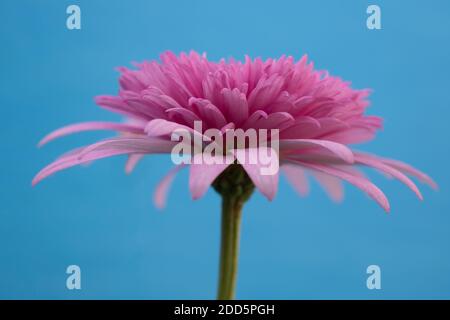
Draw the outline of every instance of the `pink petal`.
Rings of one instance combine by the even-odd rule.
[[[314,146],[323,148],[329,151],[333,154],[337,156],[346,162],[353,163],[354,159],[352,151],[345,145],[330,141],[325,140],[307,139],[284,139],[280,141],[280,149],[282,153],[289,150],[296,150],[301,148]],[[309,151],[305,150],[305,155]]]
[[[175,130],[180,129],[188,130],[190,132],[194,131],[193,130],[193,129],[189,127],[175,122],[169,121],[162,119],[156,119],[149,121],[146,127],[145,128],[145,133],[149,136],[156,137],[160,136],[171,135]]]
[[[430,177],[424,173],[416,169],[408,164],[395,160],[388,159],[384,158],[380,158],[384,163],[414,177],[418,179],[422,182],[427,184],[431,187],[436,190],[439,189],[439,188],[436,182]]]
[[[354,185],[359,188],[365,192],[381,206],[386,212],[390,212],[390,206],[388,201],[386,197],[382,191],[370,181],[364,178],[358,177],[360,176],[355,176],[349,173],[330,166],[325,165],[302,162],[298,161],[297,163],[307,168],[308,168],[331,175],[344,180]]]
[[[291,163],[287,163],[282,165],[281,169],[284,173],[288,181],[297,192],[302,196],[306,196],[309,192],[309,183],[305,173],[305,170],[299,166]]]
[[[294,122],[294,119],[292,115],[286,112],[273,112],[275,113],[268,114],[267,117],[262,117],[258,119],[252,124],[253,128],[260,129],[281,129],[288,126]]]
[[[233,162],[233,158],[220,156],[213,156],[206,153],[202,153],[200,154],[195,154],[192,160],[190,168],[189,186],[193,199],[198,199],[202,197],[206,192],[213,181]],[[221,164],[208,164],[204,161],[210,161],[210,163],[214,160],[215,159],[221,162]],[[203,161],[203,163],[199,162]]]
[[[207,125],[213,128],[220,128],[224,126],[228,123],[224,115],[220,109],[210,101],[206,99],[196,98],[193,97],[189,99],[189,105],[205,122],[206,120]]]
[[[125,165],[125,171],[128,175],[129,174],[133,171],[137,164],[144,156],[144,154],[130,154]]]
[[[278,166],[278,157],[273,154],[276,152],[270,148],[259,147],[261,148],[238,149],[234,151],[237,159],[249,176],[255,185],[258,190],[271,201],[275,197],[278,187],[279,173],[279,169],[273,174],[266,174],[268,175],[261,174],[261,169],[268,166],[267,164],[263,164],[260,159],[259,152],[265,152],[265,154],[273,155],[275,156],[270,157],[275,161],[277,161],[276,165]],[[255,163],[251,163],[251,159],[256,159]]]
[[[181,105],[177,103],[174,99],[169,96],[164,94],[164,92],[158,88],[154,86],[151,86],[146,89],[142,91],[142,99],[147,102],[154,106],[157,106],[163,108],[161,109],[179,108],[182,106]]]
[[[223,88],[221,92],[224,98],[225,107],[228,111],[228,119],[238,125],[242,124],[248,117],[248,113],[249,113],[247,100],[245,94],[240,91],[236,87],[232,90],[227,88]]]
[[[152,138],[151,137],[139,138],[117,137],[119,138],[112,138],[101,141],[88,146],[81,151],[78,156],[80,159],[92,152],[95,151],[107,150],[105,151],[113,150],[119,152],[118,154],[137,153],[141,153],[145,154],[150,153],[170,153],[177,142],[169,141],[164,139]]]
[[[332,200],[336,202],[340,202],[342,201],[344,196],[343,187],[341,181],[337,178],[333,176],[316,171],[311,172],[318,182],[327,193]]]
[[[131,117],[142,118],[148,118],[135,110],[134,110],[129,106],[125,103],[121,97],[102,95],[100,96],[96,96],[94,100],[95,100],[96,104],[108,110],[124,115]]]
[[[420,192],[416,185],[405,175],[396,169],[385,164],[380,160],[375,159],[361,154],[355,154],[355,162],[363,164],[375,168],[383,172],[396,178],[402,182],[412,190],[417,196],[421,200],[423,200],[423,197]]]
[[[179,119],[188,126],[190,127],[194,127],[194,121],[201,121],[201,119],[193,112],[185,108],[171,108],[166,110],[166,112],[172,120],[177,121]]]
[[[244,129],[248,129],[250,128],[252,129],[257,128],[256,125],[256,123],[262,119],[266,119],[268,118],[268,114],[265,111],[261,110],[256,110],[256,111],[252,113],[244,123],[242,126]]]
[[[280,130],[280,139],[294,139],[305,138],[309,136],[311,131],[317,131],[321,128],[320,122],[315,119],[311,117],[300,117],[295,120],[293,124],[285,129]]]
[[[186,165],[183,164],[176,166],[170,170],[168,174],[162,179],[156,188],[153,199],[156,207],[160,209],[164,208],[166,204],[167,195],[174,178],[176,175],[180,170],[181,169],[185,167],[185,166]]]
[[[129,124],[124,124],[108,122],[84,122],[66,126],[56,130],[47,135],[40,141],[38,145],[41,146],[55,139],[71,134],[84,131],[105,130],[109,130],[120,131],[137,134],[144,134],[143,127],[135,125]]]
[[[173,146],[173,143],[169,141],[159,140],[152,140],[148,138],[123,138],[119,137],[103,141],[74,151],[69,153],[64,156],[59,158],[40,171],[34,178],[31,185],[35,185],[43,179],[61,170],[77,165],[112,156],[124,154],[139,153],[144,153],[148,154],[153,153],[169,153]]]

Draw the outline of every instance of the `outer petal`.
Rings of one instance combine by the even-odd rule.
[[[261,148],[238,149],[234,151],[237,159],[249,176],[255,185],[260,191],[260,192],[270,200],[271,200],[275,197],[278,187],[279,174],[278,165],[278,157],[273,149],[269,148],[259,147]],[[271,174],[262,174],[261,171],[269,165],[264,163],[260,160],[259,152],[263,152],[266,154],[270,153],[272,161],[276,161],[277,170]],[[251,159],[257,160],[252,162]]]
[[[155,119],[150,121],[149,121],[145,128],[145,133],[149,136],[155,137],[162,136],[171,135],[175,130],[179,129],[183,129],[187,130],[192,133],[193,129],[189,127],[175,122],[169,121],[162,119]]]
[[[212,140],[201,132],[196,131],[192,128],[175,122],[169,121],[162,119],[155,119],[150,121],[149,121],[145,128],[145,133],[150,137],[156,137],[169,136],[176,130],[182,129],[187,131],[198,137],[200,142],[204,141],[208,141]],[[194,144],[197,139],[193,139]]]
[[[390,212],[390,206],[388,201],[386,197],[382,191],[370,181],[364,178],[359,177],[333,167],[324,165],[302,162],[298,161],[298,163],[304,166],[304,167],[319,171],[336,177],[345,180],[350,183],[356,186],[367,193],[370,197],[374,199],[386,212]]]
[[[125,165],[125,171],[128,175],[129,174],[133,171],[137,164],[144,156],[144,154],[130,154]]]
[[[363,164],[372,167],[381,171],[396,178],[402,182],[410,188],[417,196],[420,200],[424,200],[419,190],[415,184],[406,176],[402,173],[396,169],[384,164],[381,160],[377,160],[362,154],[356,154],[355,157],[355,162]]]
[[[284,173],[288,181],[298,193],[302,196],[306,196],[309,192],[309,183],[305,171],[301,166],[295,165],[291,163],[287,163],[282,165],[281,169]]]
[[[153,199],[156,207],[161,209],[165,207],[168,192],[175,176],[181,169],[185,167],[185,164],[180,164],[182,165],[178,165],[170,170],[168,174],[162,179],[156,188]]]
[[[384,163],[403,172],[412,176],[418,179],[422,182],[427,184],[431,187],[436,190],[438,189],[438,185],[437,184],[433,179],[424,173],[416,169],[410,165],[397,160],[394,160],[371,155],[365,154],[365,156],[380,160]],[[357,154],[361,154],[363,153],[359,153]]]
[[[144,128],[140,126],[130,124],[126,124],[107,122],[84,122],[66,126],[56,130],[47,135],[40,141],[38,145],[41,146],[55,139],[71,134],[84,131],[105,130],[123,131],[124,132],[139,134],[144,134]]]
[[[142,119],[146,119],[149,117],[137,111],[132,109],[127,103],[125,103],[121,97],[113,96],[102,95],[100,96],[96,96],[95,99],[96,104],[110,111],[114,112],[134,118]]]
[[[354,159],[352,151],[345,145],[330,141],[325,140],[309,139],[285,139],[280,141],[280,150],[284,151],[301,149],[307,147],[319,147],[325,149],[329,151],[333,154],[337,156],[346,162],[353,163]],[[307,154],[307,150],[303,153]]]
[[[189,186],[193,199],[197,199],[202,197],[206,192],[209,187],[215,179],[218,176],[233,162],[234,158],[230,157],[224,158],[226,157],[218,156],[214,157],[205,153],[194,154],[190,169]],[[212,163],[215,159],[218,164],[209,164],[204,162]]]
[[[143,153],[149,154],[152,153],[165,153],[171,150],[173,143],[168,141],[146,138],[122,138],[120,137],[107,140],[88,146],[84,148],[80,148],[61,157],[41,170],[34,178],[31,185],[35,185],[43,179],[61,170],[77,165],[86,163],[103,158],[124,154]]]
[[[343,187],[341,181],[337,178],[328,174],[322,173],[323,172],[314,171],[313,174],[316,179],[332,200],[336,202],[340,202],[342,201],[344,196]]]
[[[116,154],[149,153],[170,153],[177,142],[169,141],[164,139],[152,138],[149,137],[139,138],[119,137],[117,138],[112,138],[101,141],[88,146],[81,151],[78,156],[80,160],[87,155],[94,151],[114,151],[119,152]]]

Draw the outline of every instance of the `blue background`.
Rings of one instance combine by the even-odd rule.
[[[420,202],[405,186],[374,173],[368,173],[391,200],[392,213],[388,215],[360,191],[347,184],[345,202],[335,205],[315,183],[308,198],[300,198],[282,179],[276,199],[270,204],[259,194],[255,194],[245,208],[242,231],[240,265],[237,297],[243,299],[276,298],[284,299],[323,298],[450,298],[450,250],[449,145],[450,1],[178,1],[30,1],[2,0],[0,6],[0,88],[2,123],[0,127],[1,145],[0,170],[0,298],[150,298],[215,298],[219,248],[220,198],[211,190],[200,201],[192,201],[188,191],[186,170],[175,179],[166,210],[159,212],[152,204],[152,191],[172,164],[167,156],[147,157],[130,177],[123,172],[124,157],[101,160],[86,168],[74,168],[55,175],[34,188],[29,185],[35,173],[62,152],[112,134],[108,133],[85,133],[65,138],[38,150],[35,144],[49,131],[66,124],[89,120],[120,120],[115,116],[95,106],[92,98],[98,94],[115,94],[118,88],[115,67],[146,59],[157,59],[160,53],[168,49],[178,52],[193,49],[207,52],[210,59],[233,56],[242,60],[244,54],[266,58],[289,54],[298,59],[307,52],[318,68],[352,81],[355,88],[373,88],[371,113],[385,117],[385,128],[374,141],[360,148],[382,155],[404,160],[430,174],[441,185],[438,193],[420,184],[426,201]],[[372,32],[366,28],[366,7],[374,2],[382,8],[382,30]],[[65,269],[70,264],[80,265],[82,272],[82,290],[67,291]],[[382,272],[382,290],[368,290],[366,286],[366,267],[372,264],[380,265]],[[66,28],[66,7],[78,3],[82,12],[82,29],[71,31]]]

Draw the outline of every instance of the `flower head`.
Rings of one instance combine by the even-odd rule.
[[[170,51],[161,55],[161,62],[152,61],[135,64],[136,69],[120,68],[120,89],[117,96],[98,96],[95,100],[98,105],[108,110],[125,116],[127,120],[122,123],[100,122],[85,122],[64,127],[49,134],[39,143],[42,145],[56,138],[76,132],[94,130],[116,130],[120,135],[75,150],[62,156],[39,172],[33,180],[33,184],[58,171],[80,164],[107,157],[127,154],[126,172],[131,172],[136,164],[144,155],[158,153],[171,153],[177,142],[172,140],[172,132],[183,128],[194,135],[207,136],[203,130],[217,129],[225,136],[229,129],[255,130],[266,129],[277,129],[279,147],[276,154],[281,170],[300,195],[308,192],[308,182],[305,173],[311,174],[325,189],[333,199],[340,200],[343,195],[341,180],[347,181],[364,191],[389,212],[389,203],[384,193],[358,170],[359,165],[371,167],[404,183],[422,200],[422,196],[415,183],[407,176],[413,176],[435,188],[436,184],[425,174],[402,162],[351,150],[347,145],[370,141],[382,126],[382,118],[366,115],[368,90],[353,90],[348,83],[323,71],[314,70],[312,63],[308,63],[306,55],[296,63],[291,56],[265,60],[245,58],[245,62],[222,60],[218,62],[207,61],[206,56],[193,52],[177,56]],[[270,200],[276,195],[279,172],[268,175],[261,174],[259,163],[248,163],[244,160],[264,147],[258,145],[254,149],[245,144],[239,148],[231,150],[233,166],[238,165],[257,189]],[[231,164],[191,163],[190,168],[189,186],[194,198],[200,198],[212,183],[218,190],[224,173],[237,171],[227,169]],[[180,164],[170,171],[159,185],[155,193],[155,201],[158,206],[164,205],[167,191],[175,174],[186,165]],[[195,123],[201,121],[202,130],[196,130]],[[224,155],[228,155],[228,150],[224,150]]]

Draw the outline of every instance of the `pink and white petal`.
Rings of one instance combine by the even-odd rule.
[[[420,181],[428,185],[432,188],[436,190],[440,189],[439,188],[436,182],[430,177],[424,173],[416,169],[410,165],[397,160],[393,160],[384,158],[380,158],[384,163],[401,171],[412,176],[417,178]]]
[[[367,179],[356,176],[344,171],[338,169],[331,166],[310,163],[298,161],[298,163],[302,165],[307,168],[328,174],[344,180],[354,185],[359,188],[365,192],[381,206],[386,212],[390,212],[390,206],[388,200],[382,191],[375,185]]]
[[[144,134],[144,128],[141,126],[130,124],[121,123],[103,122],[82,122],[62,127],[52,132],[47,135],[40,141],[38,145],[39,147],[55,139],[68,135],[75,133],[86,131],[105,130],[111,130],[115,131],[131,133],[136,134]]]
[[[154,141],[148,138],[119,138],[121,137],[107,140],[82,148],[78,148],[73,152],[67,153],[67,155],[59,158],[41,170],[34,178],[31,185],[35,185],[43,179],[59,171],[78,165],[104,158],[123,154],[144,153],[148,154],[155,153],[165,153],[172,148],[171,142],[167,141],[159,140]]]
[[[192,162],[190,166],[189,186],[193,199],[199,199],[205,194],[209,187],[212,183],[229,165],[233,163],[234,157],[229,156],[225,157],[221,156],[213,156],[206,153],[197,153],[192,158]]]
[[[57,172],[74,166],[88,163],[92,161],[125,153],[117,150],[102,150],[98,151],[92,152],[88,155],[80,159],[78,154],[74,154],[64,157],[58,159],[44,168],[33,178],[32,183],[33,186],[49,176]]]
[[[170,141],[163,139],[147,137],[141,138],[118,137],[116,138],[112,138],[101,141],[88,146],[81,151],[78,156],[80,159],[94,151],[109,150],[114,150],[122,153],[120,154],[137,153],[141,153],[145,154],[152,153],[170,153],[173,149],[177,142]]]
[[[170,136],[177,131],[181,130],[185,130],[187,132],[191,133],[195,137],[199,139],[192,139],[193,144],[194,143],[206,141],[212,141],[208,136],[203,135],[203,133],[196,131],[191,127],[174,122],[161,119],[155,119],[150,121],[149,121],[145,129],[146,134],[150,137],[159,137]]]
[[[238,149],[233,151],[238,161],[242,166],[259,191],[271,201],[275,196],[278,188],[279,170],[278,156],[274,150],[270,148],[260,147],[261,148]],[[261,173],[266,170],[269,164],[264,163],[261,158],[262,152],[265,155],[269,155],[270,159],[270,166],[276,165],[276,170],[272,170],[269,175]]]
[[[176,130],[182,129],[191,132],[193,131],[193,129],[185,125],[184,125],[174,122],[162,119],[155,119],[150,121],[149,121],[145,128],[145,132],[148,136],[152,137],[156,137],[170,135]]]
[[[361,164],[372,167],[393,177],[398,179],[412,190],[417,196],[421,200],[423,200],[423,197],[416,185],[405,175],[398,170],[385,164],[380,160],[375,159],[366,156],[362,154],[355,154],[355,159],[356,163],[360,163]]]
[[[285,176],[287,180],[298,193],[302,196],[306,196],[309,192],[309,183],[304,169],[298,165],[295,165],[291,163],[286,163],[281,166],[281,169]]]
[[[311,147],[319,147],[325,149],[329,151],[343,160],[348,163],[353,163],[354,159],[352,151],[346,146],[335,142],[326,140],[308,139],[284,139],[280,141],[279,149],[283,152],[291,150],[297,150],[302,148]],[[305,154],[307,154],[309,150],[305,150]]]
[[[157,208],[162,209],[165,207],[168,192],[176,175],[181,169],[185,167],[185,166],[186,165],[182,164],[176,166],[170,170],[166,176],[161,180],[155,190],[153,198],[154,203]]]

